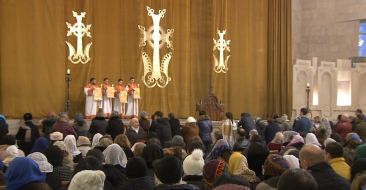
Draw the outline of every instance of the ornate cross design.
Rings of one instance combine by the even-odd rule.
[[[65,41],[68,46],[69,50],[69,54],[68,58],[72,63],[76,64],[80,62],[85,65],[90,59],[89,54],[89,50],[92,44],[92,42],[88,43],[83,50],[83,41],[82,39],[84,35],[86,35],[91,38],[91,35],[89,31],[91,27],[91,25],[90,24],[86,26],[82,23],[82,19],[85,17],[86,13],[82,11],[79,15],[78,13],[73,11],[73,17],[75,17],[77,21],[74,25],[69,24],[71,23],[66,22],[67,28],[69,29],[67,32],[67,36],[75,35],[77,39],[77,49],[75,53],[75,49],[69,42]]]
[[[138,25],[142,35],[139,46],[141,47],[146,46],[146,41],[152,49],[153,47],[153,62],[151,63],[150,57],[146,52],[142,51],[142,58],[144,66],[144,75],[142,79],[145,85],[149,88],[156,86],[156,85],[161,88],[165,88],[171,79],[168,74],[168,67],[172,56],[172,52],[166,53],[163,57],[162,62],[160,62],[160,50],[164,45],[166,43],[167,48],[173,50],[173,44],[171,40],[172,34],[173,36],[174,29],[167,29],[166,34],[160,26],[160,21],[164,16],[166,9],[160,10],[159,9],[158,14],[154,14],[154,9],[147,7],[148,16],[151,16],[153,21],[153,26],[150,26],[146,32],[145,26]]]
[[[225,40],[224,37],[225,33],[226,35],[226,30],[223,30],[221,33],[219,29],[217,32],[218,36],[219,34],[219,39],[217,40],[213,39],[214,43],[213,52],[216,48],[219,52],[219,59],[218,61],[215,55],[213,55],[214,59],[214,71],[217,73],[226,73],[228,70],[227,62],[230,57],[230,55],[227,55],[226,59],[224,61],[224,52],[225,50],[229,52],[230,52],[229,43],[230,45],[230,40]]]

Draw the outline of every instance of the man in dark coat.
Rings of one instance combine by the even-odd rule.
[[[264,137],[265,135],[265,140],[267,144],[271,142],[275,136],[277,132],[278,132],[282,131],[281,127],[279,125],[276,121],[279,117],[277,114],[274,114],[272,118],[273,119],[269,121],[269,125],[265,128]]]
[[[30,113],[25,113],[23,117],[24,121],[24,124],[21,125],[16,135],[16,138],[18,142],[19,148],[24,151],[25,154],[28,155],[35,142],[39,137],[40,135],[37,127],[32,121],[32,114]]]
[[[212,123],[209,117],[207,116],[205,111],[200,111],[199,114],[199,118],[197,124],[199,128],[199,135],[202,141],[206,148],[207,151],[212,143],[212,139],[211,135],[213,128]]]
[[[157,119],[157,126],[155,131],[157,135],[157,137],[160,141],[162,146],[164,147],[168,146],[168,145],[172,138],[172,133],[168,118],[161,118]]]
[[[103,135],[105,135],[107,126],[108,126],[108,122],[106,120],[104,116],[104,114],[102,110],[99,110],[95,118],[93,118],[90,125],[89,132],[90,133],[92,137],[96,134],[99,133]]]
[[[131,144],[132,145],[133,145],[137,142],[145,142],[146,140],[146,132],[141,128],[139,124],[139,120],[136,118],[132,118],[130,122],[131,124],[131,126],[127,129],[126,134]]]
[[[169,123],[171,128],[172,133],[172,137],[177,136],[175,135],[179,135],[182,136],[181,129],[180,121],[177,119],[175,117],[173,113],[169,113],[168,115],[169,119]]]
[[[300,117],[296,119],[293,125],[293,130],[297,132],[303,137],[305,138],[307,133],[309,133],[310,129],[312,125],[312,123],[309,118],[306,117],[306,116],[308,113],[308,109],[306,108],[301,108],[300,113]]]
[[[336,190],[350,190],[350,184],[343,178],[334,172],[334,170],[328,164],[325,160],[324,151],[318,146],[312,144],[308,144],[301,149],[299,157],[302,168],[308,170],[316,180],[318,184],[318,189],[321,190],[329,189]]]
[[[241,118],[237,125],[239,126],[237,127],[243,128],[245,131],[245,136],[248,140],[249,138],[249,133],[252,129],[256,129],[256,127],[254,121],[251,117],[250,113],[241,113]]]

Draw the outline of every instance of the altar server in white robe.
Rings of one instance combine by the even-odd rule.
[[[87,84],[84,88],[84,92],[86,96],[85,111],[85,115],[87,119],[91,119],[95,117],[96,116],[97,106],[97,102],[94,98],[94,90],[96,87],[96,80],[95,78],[91,78],[89,84]]]
[[[109,83],[109,79],[108,78],[104,78],[102,86],[102,92],[103,96],[102,105],[103,112],[105,116],[105,117],[109,117],[112,111],[112,99],[109,97],[107,97],[107,91],[108,87],[111,87]]]
[[[127,94],[126,90],[126,86],[124,83],[123,79],[118,79],[118,83],[115,86],[115,96],[114,100],[113,111],[118,111],[116,112],[120,113],[120,117],[124,117],[126,113]]]
[[[139,107],[138,103],[140,98],[139,95],[139,84],[135,83],[135,79],[134,77],[130,77],[130,81],[126,88],[126,89],[128,93],[127,109],[126,116],[129,117],[136,117],[138,114]],[[137,91],[138,89],[138,93]]]

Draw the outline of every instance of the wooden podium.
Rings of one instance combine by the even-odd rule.
[[[218,99],[215,94],[212,93],[212,88],[208,94],[208,96],[202,99],[197,103],[196,104],[196,112],[205,111],[212,121],[220,121],[224,119],[224,103],[223,105],[222,101],[218,101]]]

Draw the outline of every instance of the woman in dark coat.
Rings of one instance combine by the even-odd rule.
[[[92,121],[90,125],[89,132],[92,135],[90,136],[94,136],[97,133],[104,135],[106,134],[106,129],[108,125],[108,123],[105,118],[103,112],[103,111],[99,110],[95,118]]]
[[[261,139],[259,135],[255,134],[250,137],[250,141],[247,153],[246,154],[249,169],[253,170],[256,174],[256,176],[261,178],[263,176],[262,171],[262,167],[269,153],[269,151],[266,145]]]
[[[119,113],[115,111],[113,111],[111,116],[108,122],[108,127],[106,129],[106,133],[110,134],[113,140],[120,134],[123,134],[124,132],[124,125],[121,119],[120,118]]]

